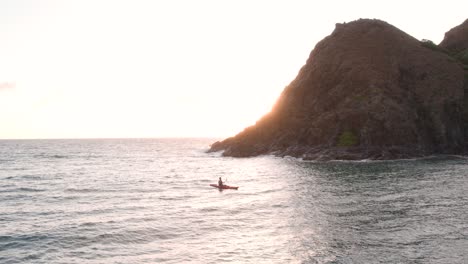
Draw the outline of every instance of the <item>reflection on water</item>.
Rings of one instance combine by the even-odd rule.
[[[0,141],[0,263],[467,263],[468,220],[468,166],[465,158],[445,157],[417,160],[377,162],[305,162],[289,158],[263,157],[240,159],[220,157],[218,153],[204,153],[211,140],[169,139],[117,140],[64,140]],[[229,185],[239,186],[239,190],[225,190],[221,192],[208,185],[217,182],[219,176]]]
[[[295,243],[296,253],[303,260],[307,259],[312,263],[388,263],[407,262],[436,263],[464,263],[467,257],[467,223],[462,219],[468,219],[468,208],[466,168],[466,160],[453,158],[433,158],[422,160],[378,162],[340,162],[312,163],[300,162],[295,165],[301,169],[292,175],[297,175],[296,180],[301,187],[296,190],[292,203],[295,207],[292,225],[296,234]]]

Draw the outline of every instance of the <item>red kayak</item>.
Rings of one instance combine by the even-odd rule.
[[[216,184],[210,184],[210,186],[220,189],[233,189],[237,190],[239,187],[230,186],[222,184],[224,185],[220,186]]]

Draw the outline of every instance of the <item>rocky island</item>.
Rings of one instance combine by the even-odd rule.
[[[210,151],[223,151],[224,156],[245,157],[267,154],[298,157],[308,160],[320,160],[393,159],[417,157],[435,154],[466,154],[468,146],[468,20],[447,32],[439,46],[427,40],[420,41],[382,20],[361,19],[350,23],[338,24],[333,32],[314,47],[306,63],[300,70],[296,78],[285,88],[271,111],[251,126],[235,136],[211,145]]]

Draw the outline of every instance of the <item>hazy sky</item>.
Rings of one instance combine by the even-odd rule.
[[[2,0],[0,4],[0,138],[64,138],[217,136],[222,137],[235,134],[268,112],[283,89],[295,76],[308,57],[315,44],[333,31],[336,22],[347,22],[361,18],[380,18],[419,39],[430,39],[437,43],[441,41],[445,32],[468,18],[468,1],[332,1],[296,1],[214,0],[120,1],[112,0],[40,1]]]

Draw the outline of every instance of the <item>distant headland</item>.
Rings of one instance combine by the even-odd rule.
[[[349,23],[338,24],[332,33],[317,44],[296,77],[283,91],[272,110],[253,125],[236,135],[211,145],[210,151],[223,151],[224,156],[245,157],[267,154],[298,157],[308,160],[319,160],[396,159],[418,157],[436,154],[466,154],[468,150],[468,20],[447,32],[443,41],[438,45],[428,40],[420,41],[384,21],[367,19],[360,19]]]

